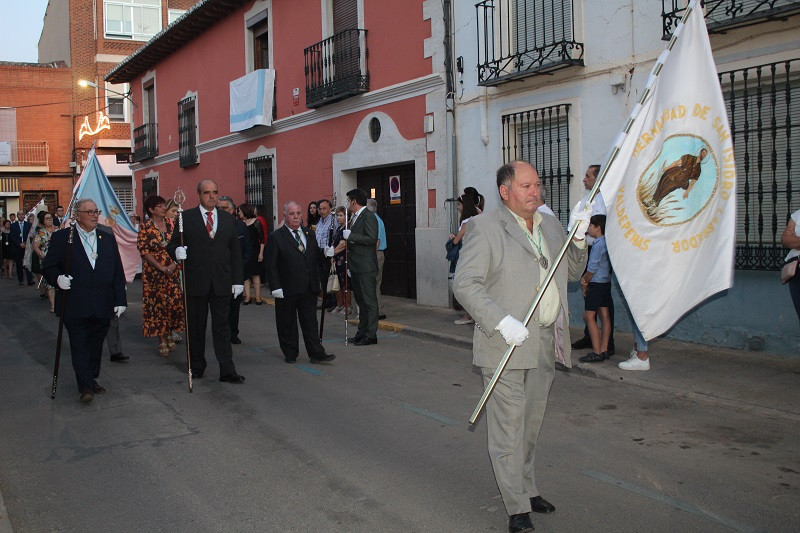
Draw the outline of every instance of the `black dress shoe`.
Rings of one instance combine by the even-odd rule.
[[[321,355],[310,357],[311,364],[312,363],[324,363],[333,361],[335,359],[335,355],[331,354],[319,354]]]
[[[365,338],[365,336],[361,334],[357,334],[353,337],[348,339],[348,342],[352,343],[356,343]]]
[[[377,338],[371,338],[364,336],[366,337],[363,337],[359,340],[354,342],[354,345],[359,346],[363,346],[368,345],[377,344]]]
[[[509,533],[525,533],[534,531],[534,527],[527,513],[511,515],[509,519]]]
[[[35,282],[31,281],[32,282],[28,282],[28,286],[32,286],[35,285]]]
[[[562,363],[558,361],[556,361],[554,367],[555,365],[555,370],[563,372],[568,372],[570,371],[568,367]]]
[[[608,352],[598,353],[593,352],[589,352],[588,354],[579,358],[579,361],[592,363],[597,362],[601,362],[608,358],[607,353]]]
[[[572,349],[576,350],[581,349],[592,348],[591,338],[584,337],[576,341],[571,344]]]
[[[296,363],[296,356],[295,358],[285,357],[285,363],[292,364]]]
[[[386,319],[386,315],[384,314],[382,314],[378,316],[379,320],[384,320]]]
[[[110,361],[115,362],[123,362],[129,360],[129,356],[127,356],[121,353],[115,353],[110,356]]]
[[[231,339],[231,344],[237,344],[235,345],[242,344],[241,338],[240,340],[238,337],[238,336],[232,336]]]
[[[614,355],[615,355],[616,351],[615,350],[615,346],[610,344],[606,352],[607,354],[607,358],[609,358]]]
[[[202,378],[204,374],[204,370],[191,370],[191,375],[193,379],[198,379]]]
[[[95,394],[103,394],[106,392],[105,388],[97,384],[95,384],[92,388],[92,393]]]
[[[239,375],[235,372],[222,376],[220,376],[219,381],[221,382],[225,382],[237,384],[243,383],[245,380],[244,376]]]
[[[93,399],[93,394],[90,390],[86,390],[81,392],[80,393],[80,401],[84,403],[88,403],[92,401]]]
[[[551,513],[555,511],[555,507],[550,503],[546,500],[540,496],[535,496],[537,497],[530,498],[531,507],[533,512],[542,513]]]

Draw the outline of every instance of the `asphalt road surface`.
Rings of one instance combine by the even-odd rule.
[[[60,531],[468,532],[507,531],[507,517],[490,469],[483,419],[471,431],[467,421],[483,389],[467,349],[380,330],[378,346],[345,346],[343,320],[327,320],[325,346],[338,357],[331,365],[310,365],[303,351],[296,365],[285,364],[277,344],[271,305],[242,307],[242,344],[233,348],[238,371],[248,379],[242,386],[221,383],[209,338],[207,375],[187,391],[184,344],[170,358],[159,358],[155,339],[142,339],[139,281],[129,291],[130,306],[120,322],[125,353],[132,357],[128,363],[110,363],[106,352],[99,382],[109,390],[86,406],[79,402],[65,337],[58,396],[49,399],[57,321],[37,296],[14,281],[0,280],[0,444],[0,488],[14,532]],[[653,532],[798,531],[800,522],[800,438],[796,421],[765,416],[605,380],[557,371],[537,455],[537,476],[542,495],[557,507],[555,514],[531,516],[538,532]]]

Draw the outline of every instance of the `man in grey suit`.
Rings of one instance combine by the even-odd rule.
[[[454,295],[476,322],[473,340],[473,364],[482,368],[485,384],[489,383],[508,345],[517,346],[486,405],[489,453],[497,483],[510,518],[509,531],[514,533],[534,530],[528,512],[552,512],[556,509],[539,494],[534,475],[535,450],[553,377],[555,350],[554,324],[560,310],[568,314],[567,280],[579,280],[586,262],[585,227],[578,229],[580,240],[574,239],[527,328],[520,321],[525,315],[566,238],[563,227],[555,217],[538,213],[541,183],[536,169],[527,162],[515,161],[501,167],[497,172],[497,186],[504,205],[494,211],[473,218],[468,224],[454,279]],[[566,361],[569,366],[569,332],[565,329],[563,341]],[[587,227],[590,212],[578,214],[576,209],[574,215]]]
[[[353,293],[359,308],[359,323],[356,335],[349,340],[358,346],[377,344],[378,308],[376,289],[376,278],[378,270],[377,250],[378,232],[378,224],[375,214],[366,209],[367,197],[364,189],[356,188],[347,193],[350,211],[353,215],[350,228],[343,231],[343,236],[347,243],[347,262],[351,274]]]

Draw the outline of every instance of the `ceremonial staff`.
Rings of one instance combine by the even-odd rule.
[[[193,393],[193,388],[191,368],[190,345],[190,338],[188,329],[187,306],[187,301],[185,283],[185,264],[182,259],[182,267],[180,271],[180,278],[183,301],[183,313],[185,329],[187,366],[187,371],[189,391]],[[180,246],[184,247],[183,220],[182,216],[183,210],[182,205],[186,199],[185,194],[179,186],[174,194],[173,199],[178,206],[178,218],[180,238]]]
[[[344,278],[345,282],[344,293],[345,315],[345,347],[348,343],[348,327],[349,323],[348,316],[350,306],[349,301],[348,282],[349,276],[348,253],[348,247],[346,238],[345,240],[345,274]],[[349,205],[345,210],[345,229],[349,229],[349,223],[350,219],[349,214]]]
[[[64,319],[66,312],[66,306],[68,290],[61,289],[61,304],[58,329],[52,384],[51,395],[51,399],[55,399],[57,388],[58,376],[62,341],[64,324]],[[70,217],[70,224],[67,251],[65,261],[65,268],[64,275],[69,276],[75,226],[75,222],[74,203],[73,210]]]
[[[697,8],[698,0],[693,0],[687,7],[679,24],[673,34],[666,48],[659,57],[651,72],[642,95],[635,105],[625,126],[616,139],[613,148],[605,165],[603,165],[600,173],[583,207],[584,210],[591,209],[591,204],[598,192],[608,170],[619,154],[621,145],[641,111],[643,105],[649,97],[663,66],[665,60],[683,29],[686,21],[693,9]],[[580,224],[577,220],[570,229],[566,240],[541,286],[522,323],[527,326],[545,291],[549,285],[569,246]],[[510,345],[506,351],[469,420],[470,425],[474,425],[512,355],[516,345]]]
[[[326,297],[329,293],[327,291],[327,282],[331,268],[335,269],[335,265],[333,265],[324,254],[324,249],[323,254],[324,260],[327,264],[326,274],[322,282],[323,283],[322,290],[323,297],[322,301],[320,322],[319,335],[321,341],[323,338],[323,332],[325,316],[326,315],[325,304]],[[327,246],[331,246],[333,238],[333,222],[332,220],[329,230],[329,234],[327,242]],[[328,216],[333,216],[333,220],[335,221],[335,214],[331,215]]]

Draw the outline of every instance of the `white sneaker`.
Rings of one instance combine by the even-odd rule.
[[[635,350],[632,350],[630,358],[626,361],[620,362],[618,365],[619,368],[624,370],[645,371],[649,370],[650,368],[649,358],[645,360],[639,359],[637,355]]]

